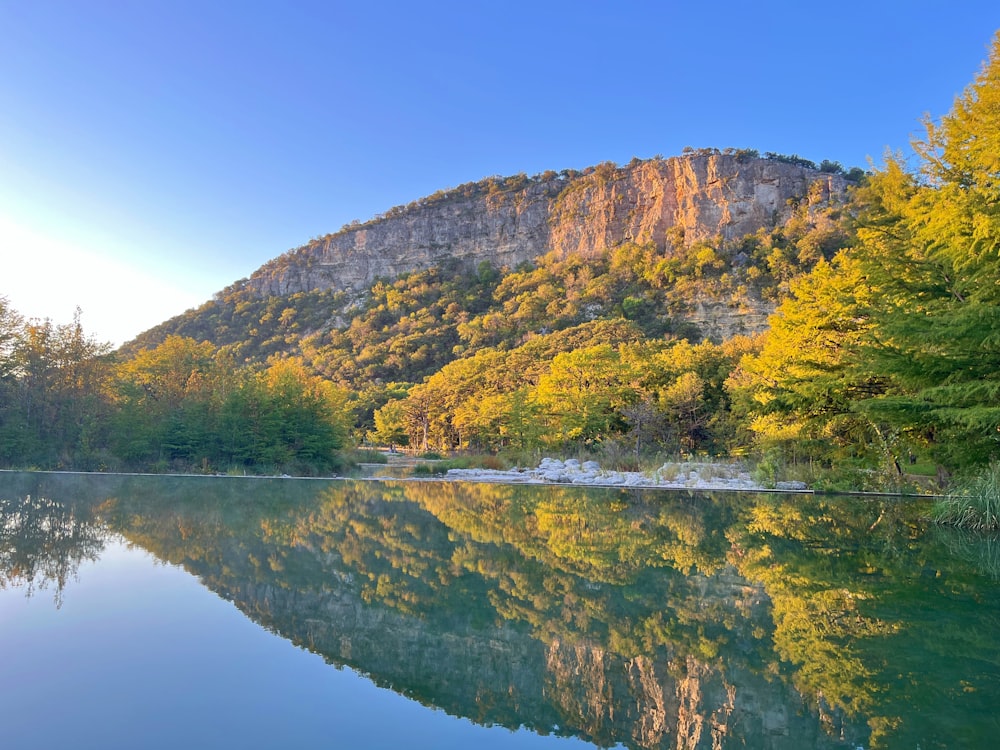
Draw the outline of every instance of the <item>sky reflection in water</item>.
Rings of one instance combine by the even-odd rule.
[[[179,567],[158,562],[149,553],[114,538],[107,543],[98,562],[83,562],[57,608],[51,585],[26,598],[23,587],[0,590],[0,644],[4,661],[0,676],[0,723],[4,748],[273,748],[306,747],[378,748],[469,748],[592,747],[575,739],[538,736],[527,731],[484,727],[426,708],[347,669],[334,669],[319,656],[297,647],[246,618],[233,605],[203,587],[196,578]]]

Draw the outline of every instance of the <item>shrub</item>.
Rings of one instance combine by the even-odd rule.
[[[382,451],[367,449],[356,449],[350,452],[344,457],[351,463],[363,463],[384,464],[388,463],[388,457]]]
[[[412,475],[420,477],[439,476],[443,475],[447,472],[440,464],[418,463],[412,468]]]
[[[976,475],[957,484],[948,497],[934,505],[933,518],[937,522],[977,531],[995,531],[1000,529],[1000,463],[994,463]]]

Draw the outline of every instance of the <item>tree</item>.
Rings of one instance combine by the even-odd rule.
[[[874,176],[865,193],[868,203],[859,223],[857,253],[864,272],[885,302],[870,312],[873,324],[861,355],[894,381],[896,388],[859,404],[859,411],[919,435],[939,461],[949,468],[985,463],[1000,455],[1000,265],[996,262],[1000,247],[1000,35],[996,36],[987,64],[939,124],[926,122],[926,139],[915,144],[922,160],[917,174],[906,174],[898,158]]]
[[[751,411],[761,434],[832,439],[832,444],[858,445],[894,464],[903,446],[921,444],[948,469],[984,463],[1000,455],[1000,239],[1000,38],[996,37],[988,64],[938,125],[928,121],[926,139],[915,144],[922,160],[917,172],[908,172],[901,158],[891,156],[855,194],[856,240],[829,264],[820,263],[808,278],[793,286],[793,298],[779,308],[760,356],[748,359],[743,369],[758,407]]]
[[[669,422],[675,426],[681,447],[692,453],[698,442],[709,417],[704,398],[705,382],[694,372],[686,372],[661,393],[660,405]]]
[[[790,298],[773,314],[761,351],[743,358],[740,368],[727,382],[727,388],[752,429],[768,443],[794,443],[800,452],[808,454],[810,444],[827,456],[835,449],[854,445],[867,427],[866,420],[852,410],[858,398],[884,392],[884,380],[863,373],[856,364],[859,342],[870,324],[861,309],[869,291],[858,264],[847,256],[838,256],[832,263],[820,262],[809,275],[792,284]]]
[[[375,431],[369,432],[369,439],[377,444],[393,446],[398,445],[408,445],[409,437],[406,428],[406,408],[403,401],[397,399],[389,402],[374,412]]]
[[[0,295],[0,385],[13,376],[15,369],[15,362],[14,355],[18,342],[22,339],[24,322],[23,317],[11,307],[6,297]]]
[[[651,444],[660,443],[665,439],[667,432],[667,422],[661,410],[647,397],[642,400],[624,407],[621,411],[622,416],[628,425],[628,437],[633,443],[634,456],[637,462],[644,448]]]
[[[348,418],[346,393],[329,382],[308,373],[301,360],[290,358],[274,362],[267,370],[248,376],[240,386],[229,393],[221,408],[220,431],[223,437],[220,459],[235,464],[270,470],[293,470],[298,473],[325,472],[337,467],[337,453],[346,443]]]
[[[211,343],[178,336],[169,336],[155,348],[141,350],[131,359],[118,365],[115,381],[115,390],[119,408],[115,422],[116,453],[126,461],[138,465],[178,459],[190,463],[206,459],[217,449],[209,442],[218,434],[214,421],[219,402],[217,395],[223,393],[228,369],[215,360],[216,349]]]
[[[85,335],[77,308],[72,324],[58,325],[47,319],[24,322],[3,300],[0,306],[0,423],[0,456],[8,462],[49,467],[70,466],[78,462],[99,462],[103,447],[107,410],[105,384],[109,371],[108,354],[110,347]]]
[[[629,386],[629,374],[623,370],[619,351],[607,344],[601,344],[556,355],[552,362],[549,371],[540,378],[536,393],[537,402],[548,425],[546,438],[556,444],[599,439],[621,431],[623,424],[617,409],[636,401],[636,394]]]

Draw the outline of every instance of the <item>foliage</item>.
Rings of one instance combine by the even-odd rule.
[[[379,281],[374,284],[362,310],[353,314],[348,324],[343,327],[319,329],[301,339],[300,346],[304,358],[315,371],[347,387],[357,389],[367,383],[418,382],[451,361],[462,348],[460,329],[471,317],[485,311],[499,277],[488,264],[471,270],[454,261],[432,269],[406,274],[392,281]]]
[[[977,531],[1000,531],[1000,464],[994,463],[972,476],[958,483],[951,491],[947,498],[938,502],[934,507],[933,516],[937,522]]]
[[[109,347],[85,335],[78,310],[71,324],[57,325],[48,320],[25,320],[0,296],[0,462],[5,465],[28,465],[52,467],[79,465],[95,468],[107,458],[103,450],[107,437],[107,404],[104,394],[110,371]]]
[[[211,341],[217,348],[225,349],[236,364],[262,364],[271,356],[280,355],[294,349],[302,338],[329,325],[331,313],[351,302],[345,293],[326,290],[316,290],[285,295],[261,296],[244,280],[240,280],[216,295],[209,302],[150,329],[122,347],[120,353],[125,356],[133,356],[142,349],[152,350],[171,335],[202,341]]]
[[[149,470],[220,471],[239,467],[256,471],[327,472],[340,466],[339,451],[347,445],[350,422],[347,392],[310,373],[300,359],[276,360],[260,371],[236,367],[230,355],[208,343],[170,335],[157,348],[139,350],[132,358],[115,363],[107,346],[85,336],[78,313],[71,325],[55,325],[49,321],[25,321],[0,297],[0,465],[99,470],[128,468]]]
[[[806,454],[813,445],[825,454],[839,447],[847,453],[875,427],[852,410],[851,405],[859,396],[883,392],[886,386],[883,378],[859,371],[850,353],[869,325],[866,318],[858,314],[859,297],[868,291],[857,266],[848,258],[839,255],[832,263],[820,262],[812,273],[792,285],[792,298],[780,306],[774,316],[760,352],[743,360],[741,369],[726,383],[733,397],[739,401],[741,414],[746,414],[751,428],[769,442],[797,442]]]
[[[1000,144],[1000,39],[996,38],[989,63],[938,125],[928,121],[925,141],[916,144],[923,158],[920,175],[902,175],[902,165],[894,162],[872,181],[868,224],[859,230],[859,254],[864,254],[866,269],[887,303],[877,318],[878,325],[861,353],[875,366],[894,377],[899,386],[892,392],[863,404],[860,408],[903,429],[913,429],[939,462],[952,469],[986,464],[999,455],[1000,408],[996,406],[1000,388],[1000,271],[995,259],[1000,246],[1000,216],[995,209],[1000,193],[996,154]],[[883,227],[887,217],[893,220],[890,232]]]
[[[652,449],[722,451],[734,434],[734,425],[726,416],[729,402],[723,384],[734,365],[754,343],[738,337],[723,345],[643,340],[636,328],[624,321],[585,324],[562,332],[536,336],[515,350],[485,349],[472,357],[455,361],[411,391],[401,406],[392,405],[392,415],[402,414],[411,445],[427,447],[524,450],[543,446],[558,447],[606,442],[626,435]]]
[[[796,154],[789,155],[773,152],[765,152],[764,158],[771,160],[803,167],[814,170],[819,169],[816,164],[812,161],[801,157]],[[824,161],[824,164],[829,164],[829,162]]]
[[[406,412],[402,400],[393,400],[374,412],[374,418],[375,430],[368,433],[368,439],[376,444],[393,446],[398,445],[407,445],[409,441],[405,422]]]
[[[121,364],[118,379],[117,452],[129,463],[141,465],[161,463],[206,469],[235,465],[261,470],[293,470],[295,474],[328,471],[339,466],[335,453],[345,445],[347,434],[346,393],[324,380],[310,374],[299,359],[277,360],[263,371],[236,371],[224,353],[217,353],[209,343],[170,337],[154,350],[141,350],[134,359]]]
[[[915,144],[922,160],[917,171],[910,173],[900,158],[892,157],[855,192],[856,241],[827,264],[820,262],[807,278],[792,284],[792,298],[781,306],[759,357],[750,359],[732,382],[742,404],[757,431],[769,439],[814,439],[817,455],[835,460],[846,450],[852,455],[876,457],[886,471],[901,474],[901,456],[916,450],[937,460],[942,476],[965,467],[984,466],[1000,456],[1000,335],[1000,269],[995,260],[1000,247],[1000,214],[994,209],[1000,199],[1000,173],[996,161],[1000,140],[1000,36],[987,65],[939,124],[927,121],[925,139]]]

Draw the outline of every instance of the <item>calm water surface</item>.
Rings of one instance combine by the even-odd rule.
[[[0,723],[3,748],[246,747],[346,747],[913,748],[994,747],[1000,732],[1000,650],[1000,543],[925,525],[925,506],[913,501],[776,495],[722,495],[418,482],[325,481],[0,473]]]

